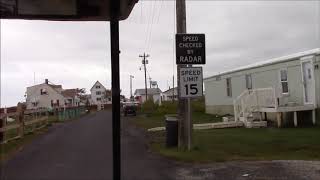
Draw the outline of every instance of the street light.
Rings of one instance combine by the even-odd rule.
[[[132,79],[135,77],[132,75],[130,75],[130,100],[132,101],[133,96],[132,91]]]

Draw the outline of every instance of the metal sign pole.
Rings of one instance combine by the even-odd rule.
[[[112,84],[112,128],[113,144],[112,142],[113,148],[113,180],[121,180],[121,159],[120,154],[121,156],[120,131],[120,80],[119,75],[120,71],[119,64],[119,56],[120,52],[119,47],[119,22],[118,17],[120,5],[120,1],[116,0],[111,0],[110,8],[112,17],[110,23],[110,27],[111,49],[111,62]]]

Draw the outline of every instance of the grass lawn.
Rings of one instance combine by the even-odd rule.
[[[146,114],[138,115],[136,118],[135,116],[133,121],[136,125],[145,129],[149,129],[151,128],[165,126],[165,114],[161,114],[157,113],[159,114],[152,114],[144,115]],[[194,112],[192,115],[192,119],[194,124],[203,123],[210,123],[222,121],[221,118],[221,117],[209,114],[202,113],[198,112]]]
[[[197,130],[193,132],[193,147],[190,152],[176,149],[178,148],[169,149],[165,148],[165,132],[159,132],[151,133],[152,140],[151,145],[151,149],[167,157],[182,161],[191,162],[208,162],[219,161],[242,160],[320,160],[320,127],[314,127],[312,128],[289,128],[277,129],[273,128],[259,129],[243,129],[245,128],[227,129]]]

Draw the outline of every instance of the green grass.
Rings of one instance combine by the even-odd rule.
[[[136,117],[135,117],[133,121],[136,125],[145,129],[149,129],[151,128],[165,126],[165,114],[156,113],[154,114],[145,114],[139,115]],[[215,115],[207,114],[199,112],[194,112],[192,115],[192,119],[194,124],[203,123],[208,123],[217,122],[221,121],[221,117]]]
[[[242,128],[234,129],[225,129],[201,130],[194,131],[193,136],[193,147],[191,151],[178,150],[177,148],[169,149],[165,148],[165,136],[164,132],[160,132],[152,133],[151,149],[163,155],[173,159],[189,162],[200,162],[202,163],[218,161],[245,160],[320,160],[320,143],[319,139],[320,135],[320,127],[314,128],[299,128],[275,129],[271,128],[265,129],[246,129]]]

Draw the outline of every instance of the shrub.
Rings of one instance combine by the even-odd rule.
[[[175,100],[174,102],[170,101],[164,101],[163,103],[162,101],[161,107],[160,105],[157,111],[157,113],[162,114],[175,114],[177,111],[177,103]]]
[[[205,101],[204,97],[203,97],[199,99],[195,99],[191,101],[191,105],[193,113],[194,112],[198,112],[205,113]]]
[[[159,105],[155,103],[154,104],[153,98],[148,98],[148,100],[143,103],[141,107],[141,111],[144,113],[152,113],[156,112],[157,108],[158,110]]]

